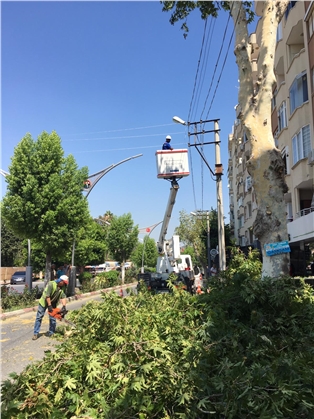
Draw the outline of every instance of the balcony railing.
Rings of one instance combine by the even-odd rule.
[[[314,206],[310,206],[312,207],[306,208],[296,213],[296,218],[298,218],[304,216],[313,212],[314,212]]]

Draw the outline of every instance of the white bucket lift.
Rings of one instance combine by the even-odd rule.
[[[155,154],[156,155],[157,171],[157,177],[160,178],[167,179],[180,178],[184,177],[189,176],[188,153],[188,149],[176,149],[174,150],[157,150]]]

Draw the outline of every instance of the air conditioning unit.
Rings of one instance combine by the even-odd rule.
[[[309,154],[308,157],[308,164],[312,166],[313,164],[314,166],[314,149],[312,149]]]

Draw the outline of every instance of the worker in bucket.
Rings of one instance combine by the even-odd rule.
[[[162,147],[162,150],[173,150],[173,149],[170,144],[171,138],[171,136],[169,135],[166,136],[166,141],[164,143]]]
[[[69,284],[69,279],[67,275],[63,275],[54,281],[50,281],[47,285],[43,292],[42,296],[39,301],[36,318],[34,326],[34,334],[32,340],[37,340],[41,325],[43,316],[48,308],[48,313],[50,313],[55,309],[60,301],[60,299],[64,309],[66,309],[66,295],[63,289]],[[50,315],[49,318],[49,330],[46,334],[47,337],[51,337],[55,333],[56,327],[56,319]]]

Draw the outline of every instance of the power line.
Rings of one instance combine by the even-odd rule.
[[[150,126],[138,127],[132,128],[128,128],[112,130],[101,131],[91,132],[87,132],[72,134],[66,134],[69,136],[81,135],[92,134],[107,133],[125,131],[138,130],[145,129],[161,127],[173,125],[174,124],[171,123],[167,124],[163,124]]]
[[[206,32],[207,23],[207,19],[206,18],[204,29],[202,41],[201,48],[198,61],[196,73],[194,81],[194,85],[190,105],[188,116],[188,120],[190,120],[190,118],[192,110],[192,105],[196,88],[196,87],[200,65],[202,55]]]
[[[142,149],[140,150],[151,148],[158,149],[159,146],[160,148],[160,144],[158,145],[145,146],[135,147],[125,147],[113,149],[112,148],[93,150],[87,150],[83,151],[77,150],[76,149],[75,154],[82,153],[88,153],[105,152],[120,151],[129,150],[133,150]],[[173,145],[178,146],[183,146],[181,145],[187,146],[187,144],[185,143],[178,143]]]
[[[230,37],[228,46],[227,51],[225,55],[225,57],[218,80],[217,81],[216,86],[212,100],[205,119],[207,119],[213,103],[218,87],[222,74],[223,71],[226,63],[227,57],[228,56],[231,44],[235,30],[235,27],[239,17],[240,11],[239,9],[238,15],[232,32],[232,33]],[[233,5],[232,6],[233,8]],[[232,11],[232,8],[231,9]],[[230,13],[231,15],[231,12]]]
[[[201,113],[200,120],[202,119],[203,114],[205,110],[206,105],[209,95],[210,94],[214,79],[218,65],[222,51],[228,28],[231,15],[229,15],[225,28],[221,45],[220,49],[216,62],[214,72],[212,76],[211,82],[210,85],[205,101],[203,109]]]
[[[62,139],[62,141],[66,142],[70,142],[87,141],[109,140],[124,139],[129,139],[140,138],[145,137],[145,138],[149,137],[153,137],[165,135],[168,135],[169,133],[168,131],[167,133],[149,134],[138,135],[132,136],[109,137],[107,137],[89,138],[77,139],[65,139],[67,140]],[[179,132],[174,132],[170,133],[172,135],[175,134],[181,134],[185,132],[183,131],[177,131]]]

